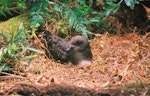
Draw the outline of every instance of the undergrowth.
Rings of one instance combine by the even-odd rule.
[[[28,32],[28,31],[24,29],[23,24],[21,24],[18,29],[12,29],[12,30],[11,34],[6,33],[2,31],[1,30],[0,34],[2,37],[3,41],[3,45],[1,47],[0,54],[1,52],[0,57],[0,74],[3,71],[14,70],[12,69],[18,68],[23,68],[19,66],[25,66],[20,63],[26,60],[29,60],[36,56],[36,55],[33,54],[33,55],[28,52],[35,52],[42,53],[42,52],[29,46],[28,41],[28,40],[30,37],[27,32]],[[19,69],[21,70],[23,69]]]
[[[100,11],[100,12],[93,9],[94,0],[61,0],[57,1],[41,0],[1,0],[0,3],[1,7],[0,5],[0,14],[6,16],[6,12],[7,14],[11,14],[12,11],[14,11],[18,13],[24,13],[26,12],[30,14],[29,16],[31,24],[30,26],[31,28],[35,28],[35,30],[37,30],[39,26],[47,22],[51,24],[52,23],[54,23],[54,25],[58,26],[57,31],[63,34],[67,35],[72,34],[78,32],[85,36],[86,37],[87,37],[89,36],[87,35],[92,33],[90,28],[94,26],[99,26],[103,24],[103,18],[109,15],[116,13],[119,9],[121,5],[123,2],[132,9],[134,9],[136,3],[137,4],[140,2],[137,0],[106,0],[98,1],[100,0],[95,0],[97,4],[100,4],[103,8],[104,11]]]

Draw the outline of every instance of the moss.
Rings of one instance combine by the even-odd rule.
[[[9,33],[13,30],[16,30],[19,26],[22,22],[23,23],[25,27],[26,28],[30,26],[29,20],[28,19],[28,15],[27,14],[24,14],[11,18],[8,20],[4,22],[1,22],[0,25],[0,33],[1,31]]]
[[[135,83],[131,83],[126,85],[125,87],[128,88],[144,88],[147,84],[143,82],[139,82]]]

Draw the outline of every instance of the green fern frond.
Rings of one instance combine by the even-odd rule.
[[[92,34],[88,28],[86,27],[89,25],[94,24],[98,26],[99,25],[103,23],[101,21],[102,19],[99,13],[100,12],[93,11],[93,9],[91,7],[92,3],[90,1],[90,5],[88,5],[87,6],[86,1],[78,0],[76,2],[75,0],[73,4],[75,4],[74,7],[72,7],[70,8],[69,4],[73,3],[71,2],[67,3],[61,2],[55,2],[51,4],[54,8],[54,13],[57,14],[55,17],[59,17],[57,18],[55,19],[58,20],[59,23],[58,24],[68,24],[68,30],[70,30],[74,29],[76,31],[74,32],[79,32],[85,36],[86,37],[88,37],[88,34]],[[64,20],[63,21],[62,23],[60,23],[61,19],[67,19],[66,20],[65,22],[68,22],[66,23],[64,23]],[[64,31],[66,29],[60,29]],[[62,28],[64,27],[60,27],[58,28]],[[59,16],[57,15],[59,14]]]

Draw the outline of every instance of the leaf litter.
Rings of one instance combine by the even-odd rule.
[[[145,35],[141,36],[135,33],[130,33],[123,35],[97,34],[94,39],[90,40],[89,39],[93,55],[93,60],[92,64],[82,67],[64,64],[59,63],[59,62],[52,59],[48,59],[45,55],[37,54],[37,58],[34,59],[29,62],[24,62],[27,64],[24,72],[17,74],[9,74],[9,73],[5,76],[1,76],[0,81],[0,95],[20,95],[27,96],[25,95],[34,96],[77,96],[113,96],[120,95],[118,96],[135,95],[139,95],[146,96],[150,95],[150,32]],[[39,46],[39,41],[35,43],[35,46]]]

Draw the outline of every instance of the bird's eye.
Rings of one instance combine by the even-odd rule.
[[[82,44],[82,41],[78,41],[77,40],[76,45],[78,45]]]

